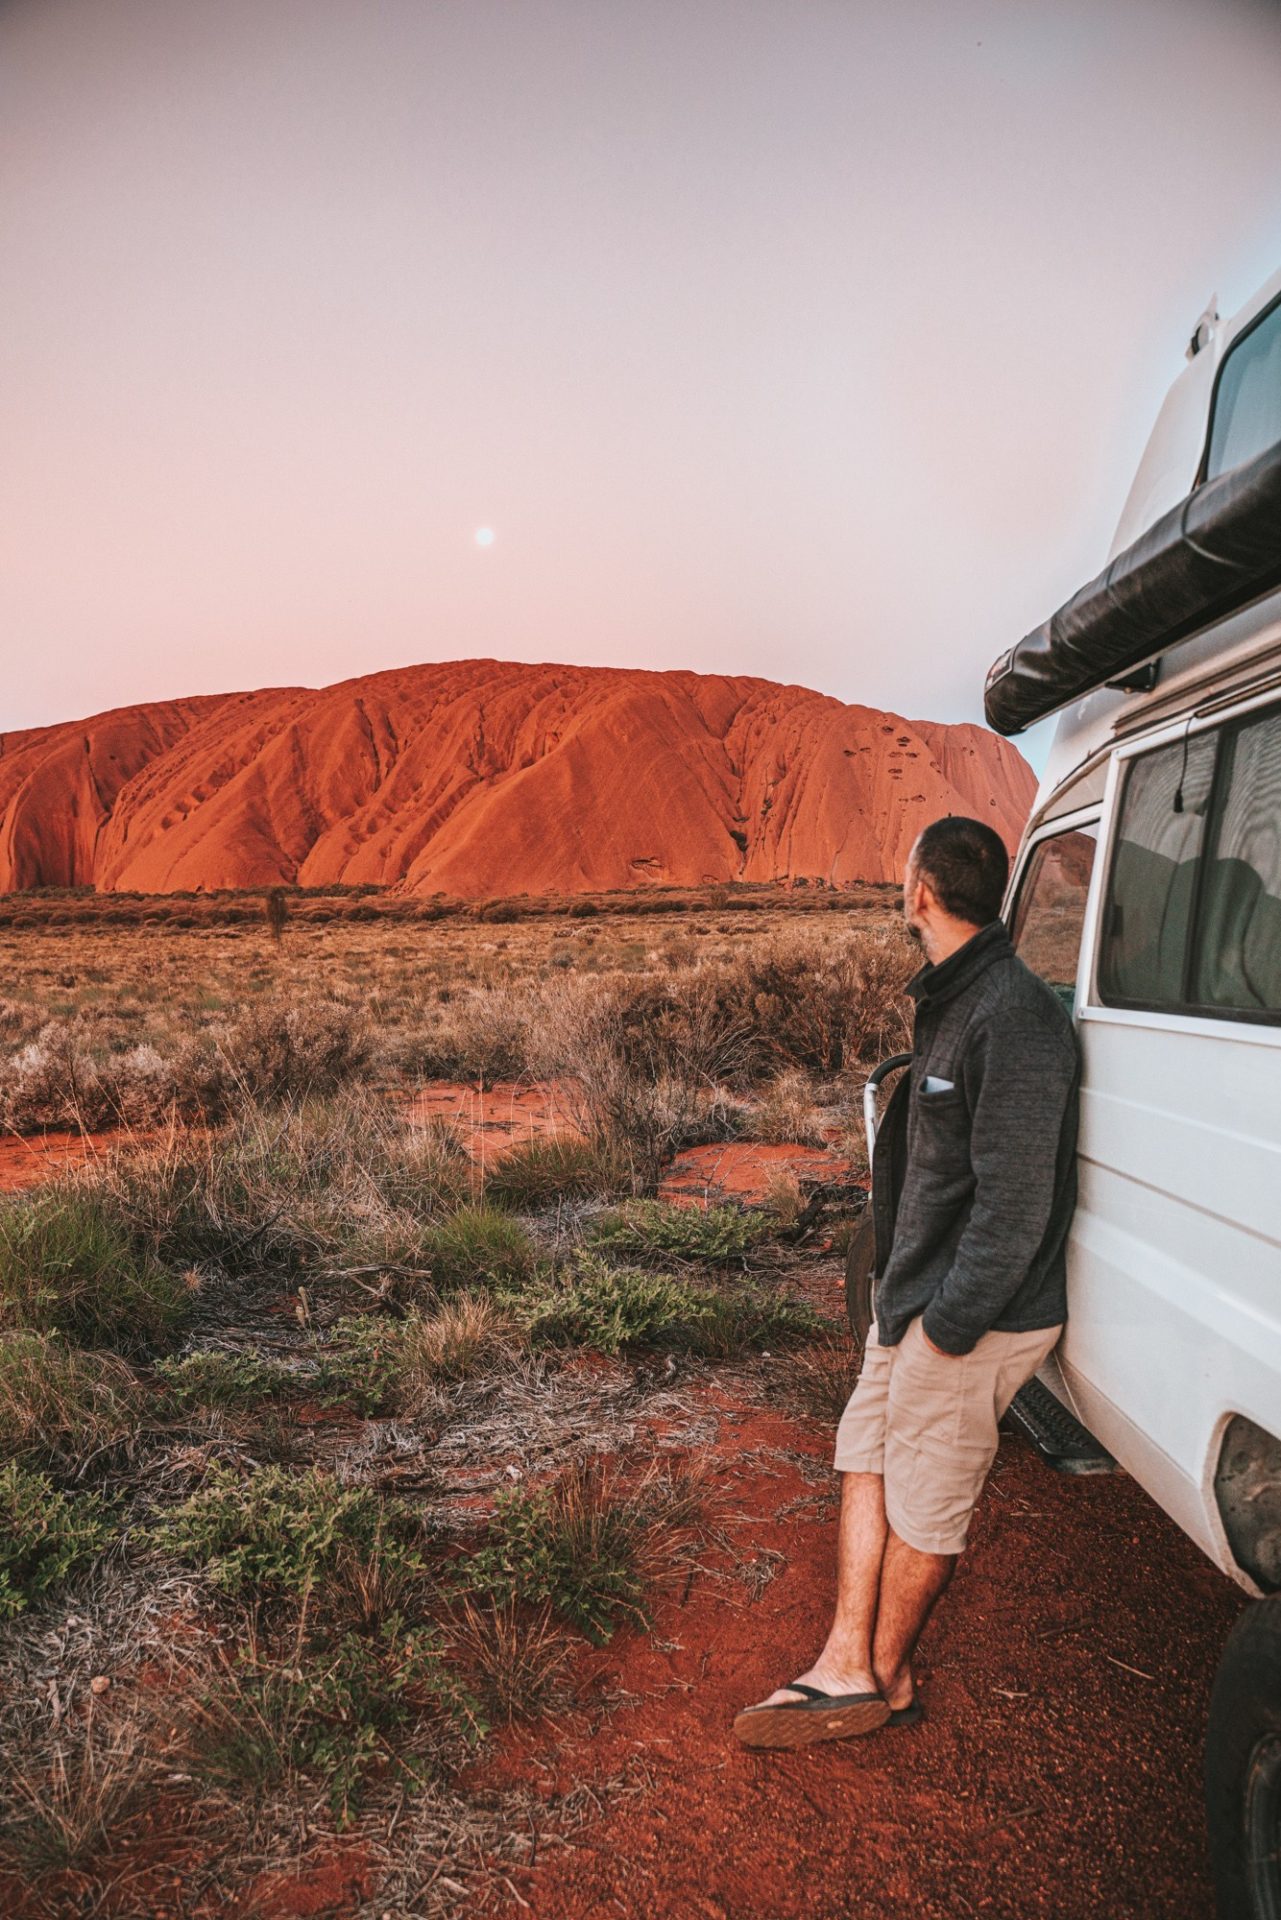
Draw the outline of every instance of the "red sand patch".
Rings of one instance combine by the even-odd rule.
[[[29,1137],[9,1134],[0,1135],[0,1191],[17,1191],[40,1184],[70,1166],[79,1165],[106,1152],[119,1136],[111,1132],[94,1135],[69,1132],[49,1132]]]
[[[538,1135],[578,1134],[571,1094],[555,1083],[501,1082],[486,1091],[464,1083],[434,1082],[419,1090],[408,1107],[410,1122],[425,1123],[433,1119],[444,1120],[454,1126],[470,1152],[482,1161]]]
[[[718,1204],[730,1200],[760,1202],[766,1197],[771,1179],[781,1171],[794,1173],[799,1180],[828,1181],[851,1178],[852,1168],[849,1160],[820,1147],[738,1141],[691,1148],[676,1156],[661,1182],[660,1196],[669,1200],[697,1200],[704,1204]]]

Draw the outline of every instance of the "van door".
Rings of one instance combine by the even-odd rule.
[[[1069,1320],[1058,1358],[1075,1409],[1098,1438],[1222,1567],[1247,1583],[1229,1548],[1215,1500],[1214,1476],[1225,1429],[1238,1415],[1281,1437],[1281,712],[1273,697],[1227,717],[1191,716],[1159,737],[1119,749],[1109,805],[1108,848],[1097,874],[1083,962],[1078,975],[1077,1019],[1084,1057],[1079,1164],[1080,1196],[1069,1244]]]

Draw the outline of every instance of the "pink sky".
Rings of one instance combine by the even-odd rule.
[[[12,0],[0,17],[0,730],[175,693],[344,677],[407,661],[486,655],[750,672],[937,719],[976,718],[986,664],[1100,565],[1145,436],[1195,318],[1216,287],[1230,311],[1281,261],[1276,145],[1281,38],[1274,9],[1172,0],[898,0],[299,0]]]

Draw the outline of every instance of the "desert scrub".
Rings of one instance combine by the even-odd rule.
[[[400,1376],[398,1384],[399,1409],[410,1414],[432,1399],[432,1389],[439,1383],[453,1383],[466,1379],[501,1356],[514,1353],[524,1344],[524,1332],[516,1316],[488,1294],[464,1294],[443,1303],[433,1314],[410,1314],[400,1327]]]
[[[459,1079],[487,1090],[499,1081],[517,1078],[527,1070],[530,1030],[536,1011],[536,998],[528,991],[501,986],[472,989],[436,1006],[432,1026],[415,1034],[406,1046],[402,1058],[406,1070],[425,1078]]]
[[[143,1396],[132,1370],[114,1355],[81,1351],[55,1336],[17,1329],[0,1335],[0,1455],[8,1457],[38,1453],[61,1465],[85,1460],[132,1437],[140,1421]]]
[[[113,1347],[124,1353],[145,1354],[164,1347],[174,1339],[192,1309],[192,1289],[130,1232],[109,1191],[92,1173],[56,1180],[34,1192],[0,1201],[0,1325],[59,1333],[87,1347]]]
[[[812,1336],[819,1322],[805,1304],[773,1289],[740,1281],[709,1286],[649,1269],[613,1265],[584,1249],[574,1261],[519,1302],[532,1345],[584,1347],[611,1355],[633,1347],[667,1348],[712,1357],[723,1357],[755,1347],[785,1344]]]
[[[472,1700],[458,1679],[436,1627],[410,1626],[392,1614],[369,1633],[347,1631],[328,1639],[303,1631],[301,1648],[296,1638],[273,1659],[251,1630],[248,1645],[235,1657],[224,1657],[220,1671],[196,1693],[191,1713],[189,1764],[200,1779],[229,1790],[257,1794],[299,1772],[323,1778],[334,1815],[344,1825],[357,1807],[370,1772],[391,1766],[418,1785],[437,1757],[432,1749],[483,1732]]]
[[[485,1197],[496,1204],[532,1212],[552,1206],[561,1200],[611,1195],[627,1189],[627,1184],[603,1144],[563,1134],[536,1136],[509,1149],[490,1167],[485,1184]]]
[[[214,1586],[228,1595],[253,1594],[298,1600],[310,1595],[319,1580],[354,1560],[381,1560],[389,1571],[414,1578],[425,1570],[419,1514],[406,1502],[390,1500],[369,1489],[341,1485],[331,1474],[318,1470],[297,1474],[271,1465],[242,1478],[226,1468],[214,1468],[204,1484],[154,1529],[153,1540],[160,1550],[185,1563],[205,1570]]]
[[[768,1224],[761,1216],[750,1215],[733,1206],[703,1208],[675,1206],[657,1200],[633,1200],[594,1219],[587,1232],[590,1244],[604,1251],[630,1258],[662,1260],[681,1259],[725,1266],[743,1262],[766,1233]]]
[[[506,1210],[482,1203],[464,1208],[423,1235],[421,1246],[433,1286],[443,1294],[471,1287],[488,1286],[502,1290],[517,1289],[533,1274],[537,1251],[529,1232]]]
[[[113,1530],[103,1502],[97,1494],[72,1495],[58,1491],[46,1475],[28,1470],[12,1460],[0,1468],[0,1619],[15,1615],[84,1568],[103,1549]]]
[[[450,1638],[452,1652],[461,1662],[488,1722],[508,1722],[540,1715],[552,1704],[552,1695],[571,1657],[571,1643],[545,1603],[541,1608],[523,1608],[514,1601],[478,1605],[465,1598],[454,1615]]]
[[[326,1337],[325,1344],[317,1350],[309,1384],[319,1404],[330,1407],[347,1406],[366,1416],[399,1408],[404,1396],[408,1323],[375,1313],[365,1316],[351,1316],[339,1322]]]
[[[790,1408],[831,1422],[839,1419],[855,1387],[859,1369],[859,1356],[846,1332],[828,1328],[813,1341],[780,1354],[771,1369],[770,1386]]]
[[[619,1622],[646,1623],[647,1589],[688,1565],[703,1491],[695,1475],[655,1465],[629,1486],[617,1468],[594,1459],[572,1467],[552,1482],[531,1488],[518,1487],[498,1494],[492,1521],[477,1548],[459,1563],[455,1578],[463,1591],[486,1598],[499,1607],[516,1604],[544,1605],[599,1643],[608,1639]]]
[[[808,1075],[800,1068],[786,1068],[765,1086],[747,1117],[746,1132],[751,1139],[766,1143],[822,1146],[825,1142],[821,1116],[816,1105],[813,1086]]]
[[[359,1075],[371,1060],[371,1036],[363,1016],[349,1005],[311,998],[292,1003],[272,1003],[252,1007],[220,1037],[218,1047],[232,1087],[240,1097],[260,1104],[330,1096]]]
[[[430,1222],[445,1219],[470,1191],[470,1169],[439,1130],[409,1128],[378,1099],[353,1093],[339,1098],[266,1108],[246,1106],[218,1133],[176,1137],[153,1153],[108,1155],[89,1177],[101,1203],[132,1241],[170,1267],[212,1270],[232,1277],[321,1271],[336,1274],[417,1260],[420,1235]]]
[[[167,1403],[182,1414],[198,1408],[230,1412],[248,1409],[268,1400],[297,1392],[307,1381],[297,1368],[250,1352],[202,1350],[157,1362],[154,1371]]]

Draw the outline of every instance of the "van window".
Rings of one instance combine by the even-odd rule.
[[[1239,339],[1226,355],[1218,378],[1206,471],[1207,479],[1230,470],[1281,441],[1281,306],[1279,302]]]
[[[1185,1006],[1185,977],[1195,882],[1213,781],[1217,736],[1203,732],[1132,760],[1127,773],[1103,919],[1099,979],[1103,1001],[1161,1009]]]
[[[1075,990],[1082,929],[1095,851],[1097,827],[1090,825],[1043,839],[1033,850],[1020,885],[1012,924],[1011,939],[1021,960],[1056,990],[1071,1013],[1075,1002]]]
[[[1192,1000],[1204,1007],[1256,1013],[1281,1012],[1281,711],[1245,721],[1225,734],[1215,809],[1216,829],[1206,865],[1198,923]]]

